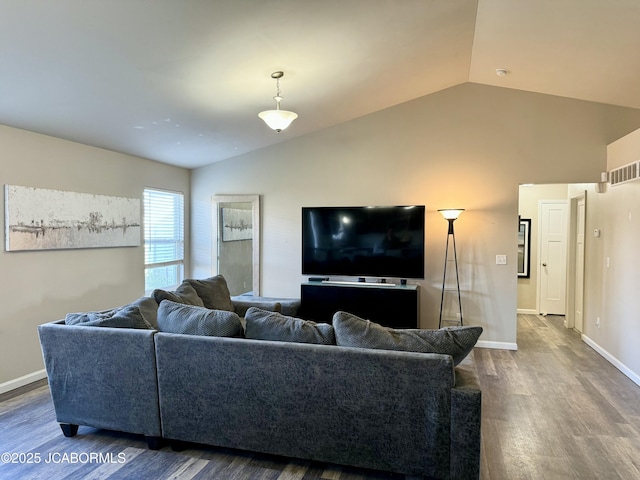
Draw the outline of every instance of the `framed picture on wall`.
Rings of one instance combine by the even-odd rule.
[[[252,223],[252,209],[226,208],[222,208],[222,241],[229,241],[248,240],[252,239],[252,234],[253,230]]]
[[[101,195],[6,184],[5,189],[5,251],[22,251],[122,247],[133,247],[141,245],[141,218],[140,199]]]
[[[521,219],[519,220],[518,241],[518,257],[517,261],[518,269],[518,277],[529,278],[530,276],[530,250],[531,228],[531,219]]]

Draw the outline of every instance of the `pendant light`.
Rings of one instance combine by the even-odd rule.
[[[283,98],[280,94],[280,88],[279,81],[284,75],[283,71],[278,71],[271,74],[272,78],[276,79],[277,92],[275,97],[273,97],[276,102],[276,110],[261,111],[258,115],[269,127],[279,133],[290,125],[292,121],[299,117],[296,113],[280,109],[280,103]]]

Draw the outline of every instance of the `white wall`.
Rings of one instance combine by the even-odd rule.
[[[569,99],[472,84],[464,84],[315,133],[192,171],[192,274],[198,278],[215,272],[215,260],[212,255],[211,196],[215,194],[262,194],[262,291],[263,295],[299,297],[300,283],[306,281],[300,272],[300,206],[392,204],[418,203],[427,205],[426,232],[426,279],[421,282],[421,327],[434,329],[437,325],[447,224],[436,211],[445,207],[467,208],[455,224],[466,323],[484,326],[482,345],[512,348],[516,345],[517,279],[516,275],[518,196],[519,183],[596,182],[606,166],[606,145],[640,126],[640,111]],[[508,254],[508,264],[502,267],[495,264],[495,254]],[[303,115],[295,122],[305,122]]]
[[[0,349],[0,393],[42,377],[43,363],[36,328],[39,324],[62,318],[69,312],[102,309],[124,304],[144,294],[144,247],[139,247],[25,252],[12,252],[0,251]],[[143,187],[148,186],[184,192],[188,213],[190,192],[190,171],[134,157],[0,125],[0,175],[1,183],[142,199]],[[0,195],[0,203],[4,212],[4,195]]]

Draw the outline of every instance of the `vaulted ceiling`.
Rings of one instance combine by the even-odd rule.
[[[640,0],[107,0],[3,0],[0,7],[0,123],[188,168],[202,166],[334,125],[465,82],[473,82],[635,108],[640,108]],[[257,117],[257,112],[274,108],[275,81],[269,76],[279,69],[286,73],[281,81],[282,107],[300,114],[290,128],[277,135]],[[506,76],[495,75],[498,68],[509,70]]]

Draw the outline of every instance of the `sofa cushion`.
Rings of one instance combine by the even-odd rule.
[[[174,291],[166,291],[161,289],[157,289],[152,292],[152,296],[159,305],[164,300],[190,305],[201,306],[205,305],[191,284],[184,280],[181,285]]]
[[[241,337],[243,333],[242,325],[239,316],[233,312],[218,310],[213,310],[203,307],[183,304],[165,300],[158,307],[158,320],[159,330],[163,332],[196,335],[227,337]]]
[[[407,351],[425,353],[434,353],[452,355],[455,366],[462,361],[472,350],[483,330],[481,326],[471,326],[449,327],[436,330],[418,329],[392,329],[345,312],[339,311],[334,314],[333,321],[337,345],[351,347]]]
[[[230,292],[227,285],[226,279],[221,274],[216,276],[200,280],[188,279],[184,281],[191,285],[195,290],[202,301],[205,308],[220,310],[234,311],[234,306],[231,300]]]
[[[154,328],[145,319],[138,306],[130,304],[124,306],[109,310],[78,313],[70,313],[65,316],[65,325],[73,325],[92,326],[126,328],[149,329]]]
[[[307,343],[330,345],[335,345],[335,336],[333,327],[328,324],[323,324],[283,315],[277,312],[266,311],[258,308],[252,307],[247,310],[245,317],[245,337],[258,340],[269,340],[286,342]]]

